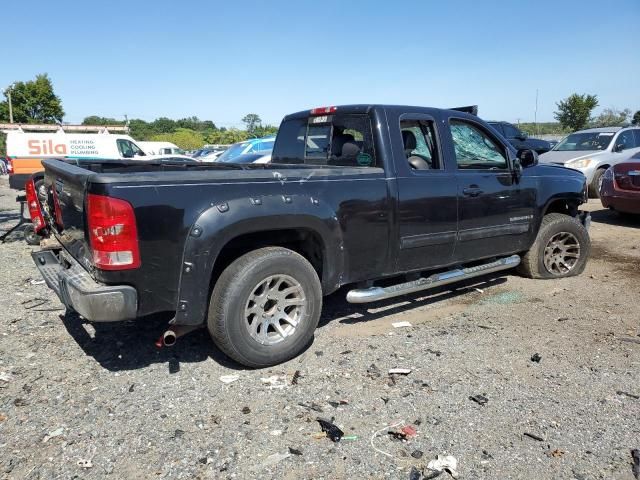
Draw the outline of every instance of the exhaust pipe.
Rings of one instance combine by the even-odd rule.
[[[169,329],[163,333],[162,340],[163,346],[167,347],[171,347],[174,346],[177,340],[177,335],[175,331],[171,329]]]
[[[167,329],[160,337],[155,343],[156,347],[160,348],[165,347],[171,347],[175,345],[178,338],[194,330],[198,329],[202,327],[202,325],[174,325]]]

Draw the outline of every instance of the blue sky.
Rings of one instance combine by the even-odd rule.
[[[487,1],[404,0],[400,1],[196,1],[101,1],[33,0],[3,2],[0,56],[0,88],[47,71],[66,110],[65,122],[78,122],[89,115],[151,119],[161,116],[176,118],[193,115],[227,126],[239,126],[244,113],[258,113],[265,122],[277,124],[286,113],[322,105],[353,103],[399,103],[441,107],[478,104],[482,118],[534,121],[536,88],[539,92],[538,121],[552,121],[556,102],[574,92],[598,94],[601,107],[640,109],[640,0],[596,1],[587,0]]]

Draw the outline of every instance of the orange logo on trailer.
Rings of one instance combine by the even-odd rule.
[[[52,140],[28,140],[29,154],[32,155],[45,155],[56,154],[67,155],[67,149],[65,144],[54,144]]]

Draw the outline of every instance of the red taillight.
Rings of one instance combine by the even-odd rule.
[[[10,175],[14,173],[14,170],[12,161],[10,157],[6,157],[7,163],[7,170]]]
[[[312,109],[310,112],[311,115],[325,115],[335,113],[337,109],[337,107],[333,106],[329,106],[331,107],[320,107]]]
[[[88,233],[93,254],[93,262],[97,268],[105,270],[118,270],[138,268],[141,264],[140,259],[135,214],[131,204],[123,200],[100,195],[88,194],[87,201],[87,215]]]
[[[29,179],[25,185],[26,196],[28,209],[35,233],[37,233],[46,226],[39,201],[36,191],[33,179]]]

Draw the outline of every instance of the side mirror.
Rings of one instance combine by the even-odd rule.
[[[614,152],[618,153],[623,151],[625,147],[625,145],[621,143],[617,144],[616,144],[614,148]]]
[[[513,176],[515,177],[516,181],[517,183],[522,176],[523,168],[519,159],[515,158],[512,163],[513,169]]]
[[[529,149],[520,149],[517,153],[517,158],[522,168],[525,168],[537,165],[538,163],[538,155],[536,151]]]
[[[515,139],[517,139],[521,141],[525,141],[528,137],[528,135],[527,134],[523,132],[519,132]]]

